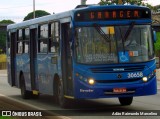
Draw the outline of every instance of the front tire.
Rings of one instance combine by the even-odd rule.
[[[118,98],[120,103],[120,104],[124,106],[129,105],[131,105],[133,100],[133,97],[120,97]]]
[[[24,77],[25,76],[21,75],[20,80],[21,84],[20,82],[21,95],[23,99],[27,99],[31,98],[32,92],[31,91],[27,91],[26,88]]]

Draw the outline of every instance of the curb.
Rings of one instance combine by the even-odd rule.
[[[3,69],[5,70],[0,70],[0,76],[3,77],[7,77],[8,73],[7,75],[7,70]]]
[[[39,107],[28,103],[22,100],[22,101],[18,99],[13,98],[8,96],[6,96],[2,94],[0,94],[0,97],[4,98],[5,101],[5,99],[10,100],[8,101],[15,103],[13,102],[18,103],[20,104],[28,107],[29,108],[33,108],[35,110],[40,111],[44,111],[44,113],[46,113],[50,115],[52,116],[42,116],[43,119],[54,119],[52,118],[57,119],[72,119],[70,117],[64,116],[54,112],[48,110],[44,110],[44,108]],[[26,111],[22,109],[22,113],[24,111]],[[26,108],[25,106],[24,108]],[[20,111],[19,109],[18,111]]]

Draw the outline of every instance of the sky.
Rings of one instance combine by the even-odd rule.
[[[33,0],[0,0],[0,20],[6,19],[10,19],[16,22],[21,22],[25,16],[29,13],[33,11]],[[38,10],[44,10],[52,14],[54,11],[54,13],[58,13],[69,10],[73,9],[82,2],[80,1],[82,0],[35,0],[35,9]],[[152,5],[156,5],[160,4],[160,0],[147,0],[148,3]],[[101,0],[87,0],[86,4],[96,4]]]

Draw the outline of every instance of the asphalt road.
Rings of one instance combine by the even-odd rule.
[[[148,119],[152,118],[157,119],[160,117],[158,116],[131,116],[119,116],[118,113],[122,114],[123,111],[128,113],[129,115],[130,111],[131,111],[136,114],[136,113],[145,112],[147,109],[149,113],[150,112],[156,113],[160,114],[160,90],[158,89],[158,93],[157,95],[140,97],[135,97],[131,106],[121,106],[119,103],[118,99],[114,98],[105,99],[89,100],[77,101],[72,103],[72,105],[71,109],[63,109],[58,106],[59,105],[54,102],[54,98],[52,96],[44,95],[40,95],[40,98],[38,99],[25,100],[21,98],[19,89],[12,87],[11,88],[7,82],[7,77],[4,72],[3,74],[0,74],[0,97],[4,97],[14,101],[14,102],[23,103],[23,105],[25,105],[29,106],[38,110],[46,110],[50,112],[50,114],[60,115],[59,116],[59,118],[68,119],[72,118],[75,119],[105,119],[112,118],[119,119],[123,118],[124,119],[128,119],[128,117],[132,119],[139,119],[137,118],[144,119],[142,118]],[[158,87],[159,89],[160,85],[160,81],[158,81]],[[3,100],[0,99],[2,102]]]

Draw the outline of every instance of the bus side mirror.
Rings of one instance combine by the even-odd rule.
[[[157,39],[156,35],[156,31],[153,31],[153,39],[154,43],[155,43]]]

